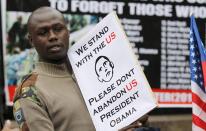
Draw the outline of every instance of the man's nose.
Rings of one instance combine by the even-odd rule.
[[[49,32],[49,41],[56,41],[58,39],[56,34],[51,30]]]

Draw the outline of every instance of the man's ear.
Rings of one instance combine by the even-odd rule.
[[[33,42],[32,38],[30,34],[27,34],[27,39],[28,39],[31,46],[33,47]]]
[[[71,30],[67,29],[68,35],[69,41],[70,39],[70,31]]]

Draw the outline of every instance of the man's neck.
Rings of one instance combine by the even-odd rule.
[[[47,63],[55,64],[60,65],[61,64],[65,64],[67,60],[66,59],[68,58],[65,58],[57,60],[48,60],[40,58],[39,57],[39,61]]]
[[[59,60],[46,60],[39,58],[40,63],[41,62],[44,62],[58,65],[65,64],[67,67],[68,71],[72,74],[73,70],[72,72],[72,68],[69,60],[67,56],[66,58]]]

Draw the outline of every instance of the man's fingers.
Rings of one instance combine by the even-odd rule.
[[[13,129],[12,124],[10,120],[7,120],[4,125],[4,127],[2,131],[19,131],[19,129],[18,128],[14,128]]]
[[[10,131],[11,127],[11,121],[9,120],[7,120],[4,125],[4,127],[2,131]]]
[[[142,123],[141,123],[137,121],[137,122],[129,125],[119,130],[120,131],[126,131],[135,130],[133,129],[138,128],[142,126]]]
[[[4,128],[5,128],[8,129],[6,128],[10,129],[11,127],[11,121],[9,120],[8,119],[5,123]]]

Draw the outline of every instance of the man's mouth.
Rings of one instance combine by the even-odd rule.
[[[52,45],[54,46],[50,46],[48,49],[48,51],[53,53],[56,52],[60,51],[61,50],[61,46],[59,45]]]

